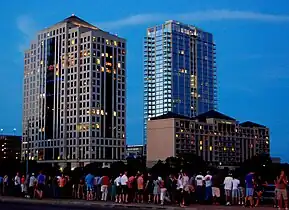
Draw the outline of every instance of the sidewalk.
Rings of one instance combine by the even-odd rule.
[[[83,206],[87,207],[98,208],[96,207],[103,208],[110,208],[123,209],[127,208],[132,209],[147,209],[170,210],[179,210],[183,209],[196,210],[227,210],[232,209],[236,210],[244,207],[236,206],[215,206],[211,205],[209,206],[197,205],[193,205],[189,207],[185,208],[183,208],[176,206],[164,206],[149,204],[120,204],[112,202],[105,202],[93,201],[65,199],[43,199],[45,200],[30,199],[10,197],[0,197],[0,202],[9,203],[29,204],[50,205],[66,206],[83,207]],[[263,210],[272,209],[272,207],[258,207],[259,210]]]

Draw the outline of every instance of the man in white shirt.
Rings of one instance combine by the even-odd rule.
[[[30,198],[33,198],[34,192],[34,187],[37,182],[37,180],[34,174],[35,173],[32,173],[30,178],[29,179],[28,197]]]
[[[234,177],[233,181],[232,182],[232,187],[233,185],[232,190],[232,204],[235,205],[233,204],[238,204],[239,196],[239,190],[238,188],[240,184],[240,180]]]
[[[19,173],[16,173],[16,175],[14,179],[15,194],[15,196],[18,196],[16,197],[20,196],[21,188],[21,182],[20,178]]]
[[[123,202],[128,203],[128,187],[127,185],[128,181],[127,172],[124,172],[124,173],[120,180],[121,184],[122,194],[122,198]]]
[[[225,176],[224,183],[224,187],[226,199],[226,205],[231,205],[230,201],[232,193],[232,189],[233,181],[232,174],[228,173],[230,174],[226,177]]]
[[[209,171],[208,171],[206,176],[204,177],[206,189],[205,194],[205,201],[210,201],[212,197],[212,176],[211,176]]]
[[[116,202],[121,202],[122,189],[121,188],[121,180],[122,174],[120,174],[114,181],[115,186],[116,184],[116,194],[115,198],[116,198],[115,202],[118,203]]]
[[[196,194],[197,202],[199,202],[199,203],[203,201],[203,191],[204,179],[204,175],[203,177],[202,173],[198,173],[200,174],[195,177],[196,185]]]

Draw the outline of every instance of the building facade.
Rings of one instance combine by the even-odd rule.
[[[215,44],[213,40],[213,35],[193,26],[174,21],[167,21],[164,24],[148,28],[144,44],[144,136],[144,145],[146,141],[147,120],[153,117],[159,116],[168,112],[172,112],[191,117],[201,114],[208,111],[217,109],[217,90]]]
[[[147,159],[148,165],[151,165],[159,160],[164,160],[168,157],[175,157],[180,155],[193,153],[203,158],[203,160],[214,165],[236,166],[255,155],[260,154],[270,154],[269,128],[252,122],[248,122],[240,123],[232,118],[215,111],[210,111],[192,118],[176,114],[170,113],[157,117],[151,119],[148,123]]]
[[[142,157],[144,152],[144,146],[142,145],[127,145],[126,149],[126,153],[127,157],[132,157],[134,158],[138,157]]]
[[[21,136],[9,135],[0,135],[0,160],[5,159],[19,159],[20,161],[21,155],[21,142],[22,138]]]
[[[39,32],[36,40],[31,42],[30,50],[25,51],[24,66],[23,136],[22,153],[22,158],[27,150],[29,154],[29,158],[49,162],[68,162],[74,164],[96,162],[110,163],[115,160],[122,160],[125,154],[126,140],[126,53],[126,41],[122,38],[104,31],[73,15],[72,16],[54,25]]]

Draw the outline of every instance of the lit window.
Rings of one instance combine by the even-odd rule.
[[[106,53],[106,57],[109,57],[108,54],[109,53]]]
[[[224,147],[224,151],[226,151],[226,147]]]
[[[75,44],[75,40],[71,40],[71,44],[74,45]]]
[[[209,150],[212,151],[212,146],[211,147],[210,145]]]
[[[200,148],[201,151],[203,149],[201,145]]]
[[[114,116],[117,116],[117,114],[115,110],[114,112]]]
[[[119,62],[118,64],[118,68],[121,68],[121,64]]]
[[[180,135],[176,134],[176,138],[177,137]]]
[[[100,64],[100,59],[97,59],[96,62],[98,64]]]
[[[104,115],[104,111],[102,109],[101,111],[101,115]]]
[[[98,124],[96,124],[96,128],[100,128],[100,125]]]
[[[100,110],[96,110],[96,114],[99,115],[100,114]]]
[[[235,150],[233,147],[232,149],[233,153]]]
[[[117,46],[117,41],[114,41],[114,45]]]
[[[41,59],[40,64],[43,65],[43,60],[42,61]]]
[[[104,53],[102,53],[101,56],[104,57]]]
[[[202,143],[204,142],[200,141],[200,145],[202,145]]]

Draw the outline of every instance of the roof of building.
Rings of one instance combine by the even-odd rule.
[[[74,15],[73,13],[71,16],[58,23],[58,24],[63,23],[70,23],[80,26],[93,29],[97,30],[101,30],[100,29],[93,25]]]
[[[166,114],[159,116],[150,118],[150,120],[154,120],[165,119],[175,118],[182,119],[192,119],[192,118],[184,116],[184,115],[177,114],[172,112],[167,112]]]
[[[266,128],[266,126],[255,123],[250,121],[245,121],[247,122],[240,123],[240,126],[244,127],[248,127],[253,128],[253,127]]]
[[[209,110],[211,111],[206,112],[195,117],[195,119],[198,119],[200,121],[204,121],[209,118],[221,119],[226,120],[235,121],[237,120],[226,115],[221,113],[214,110]]]

